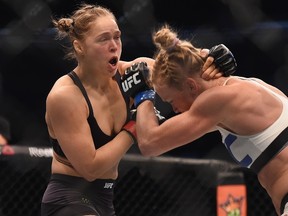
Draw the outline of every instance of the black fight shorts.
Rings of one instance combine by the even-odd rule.
[[[86,215],[101,216],[115,216],[115,212],[113,203],[114,193],[114,189],[115,181],[110,179],[99,179],[92,182],[89,182],[82,178],[78,177],[70,176],[59,174],[52,174],[52,175],[42,199],[41,208],[41,216],[82,216]]]

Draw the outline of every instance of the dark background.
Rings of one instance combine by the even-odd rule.
[[[233,53],[238,63],[238,69],[235,75],[246,76],[255,76],[279,88],[287,94],[288,62],[287,45],[288,37],[288,15],[285,1],[275,0],[187,0],[104,0],[102,1],[85,1],[89,3],[97,3],[111,9],[117,17],[122,34],[123,49],[122,60],[130,60],[136,57],[143,56],[153,57],[154,47],[151,40],[151,32],[158,26],[164,23],[170,24],[180,32],[180,37],[191,39],[196,46],[209,48],[220,43],[225,44]],[[12,129],[12,138],[11,143],[31,146],[44,145],[49,145],[44,117],[46,96],[57,78],[73,69],[75,63],[63,60],[64,52],[60,43],[54,39],[55,33],[50,22],[52,16],[57,17],[68,16],[77,6],[82,1],[64,0],[0,0],[0,65],[1,97],[0,112],[10,120]],[[226,157],[226,151],[222,149],[219,133],[211,133],[191,144],[174,150],[166,154],[189,157]],[[167,116],[173,115],[169,107],[157,102],[162,113]]]

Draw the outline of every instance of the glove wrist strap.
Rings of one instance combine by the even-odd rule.
[[[138,94],[135,95],[134,100],[134,104],[136,108],[144,101],[147,100],[151,100],[153,103],[155,99],[155,91],[151,89],[149,90],[143,91],[138,93]]]

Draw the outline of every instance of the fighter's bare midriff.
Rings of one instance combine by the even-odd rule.
[[[276,156],[259,172],[258,177],[260,184],[264,187],[271,198],[278,215],[280,215],[280,207],[282,198],[288,193],[288,181],[287,183],[288,175],[288,148],[286,147]]]
[[[57,161],[54,157],[52,160],[52,168],[51,172],[54,173],[62,174],[67,175],[75,176],[80,177],[80,174],[73,168]],[[117,179],[118,175],[118,164],[108,170],[102,175],[97,179]]]

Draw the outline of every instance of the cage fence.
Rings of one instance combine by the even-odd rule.
[[[138,154],[126,154],[119,165],[119,176],[116,182],[114,203],[117,216],[188,216],[192,215],[197,216],[216,215],[217,202],[216,193],[219,173],[234,172],[243,173],[243,181],[246,187],[247,195],[247,215],[252,216],[276,216],[272,203],[266,192],[260,185],[255,174],[245,169],[240,168],[228,162],[219,160],[199,159],[194,159],[164,156],[151,158],[146,158]],[[0,176],[1,180],[0,189],[0,216],[40,216],[40,208],[42,196],[47,185],[50,175],[50,171],[51,155],[47,154],[47,150],[39,148],[40,154],[35,154],[35,147],[33,152],[29,147],[25,147],[26,150],[21,151],[17,150],[21,154],[7,155],[0,155]]]

